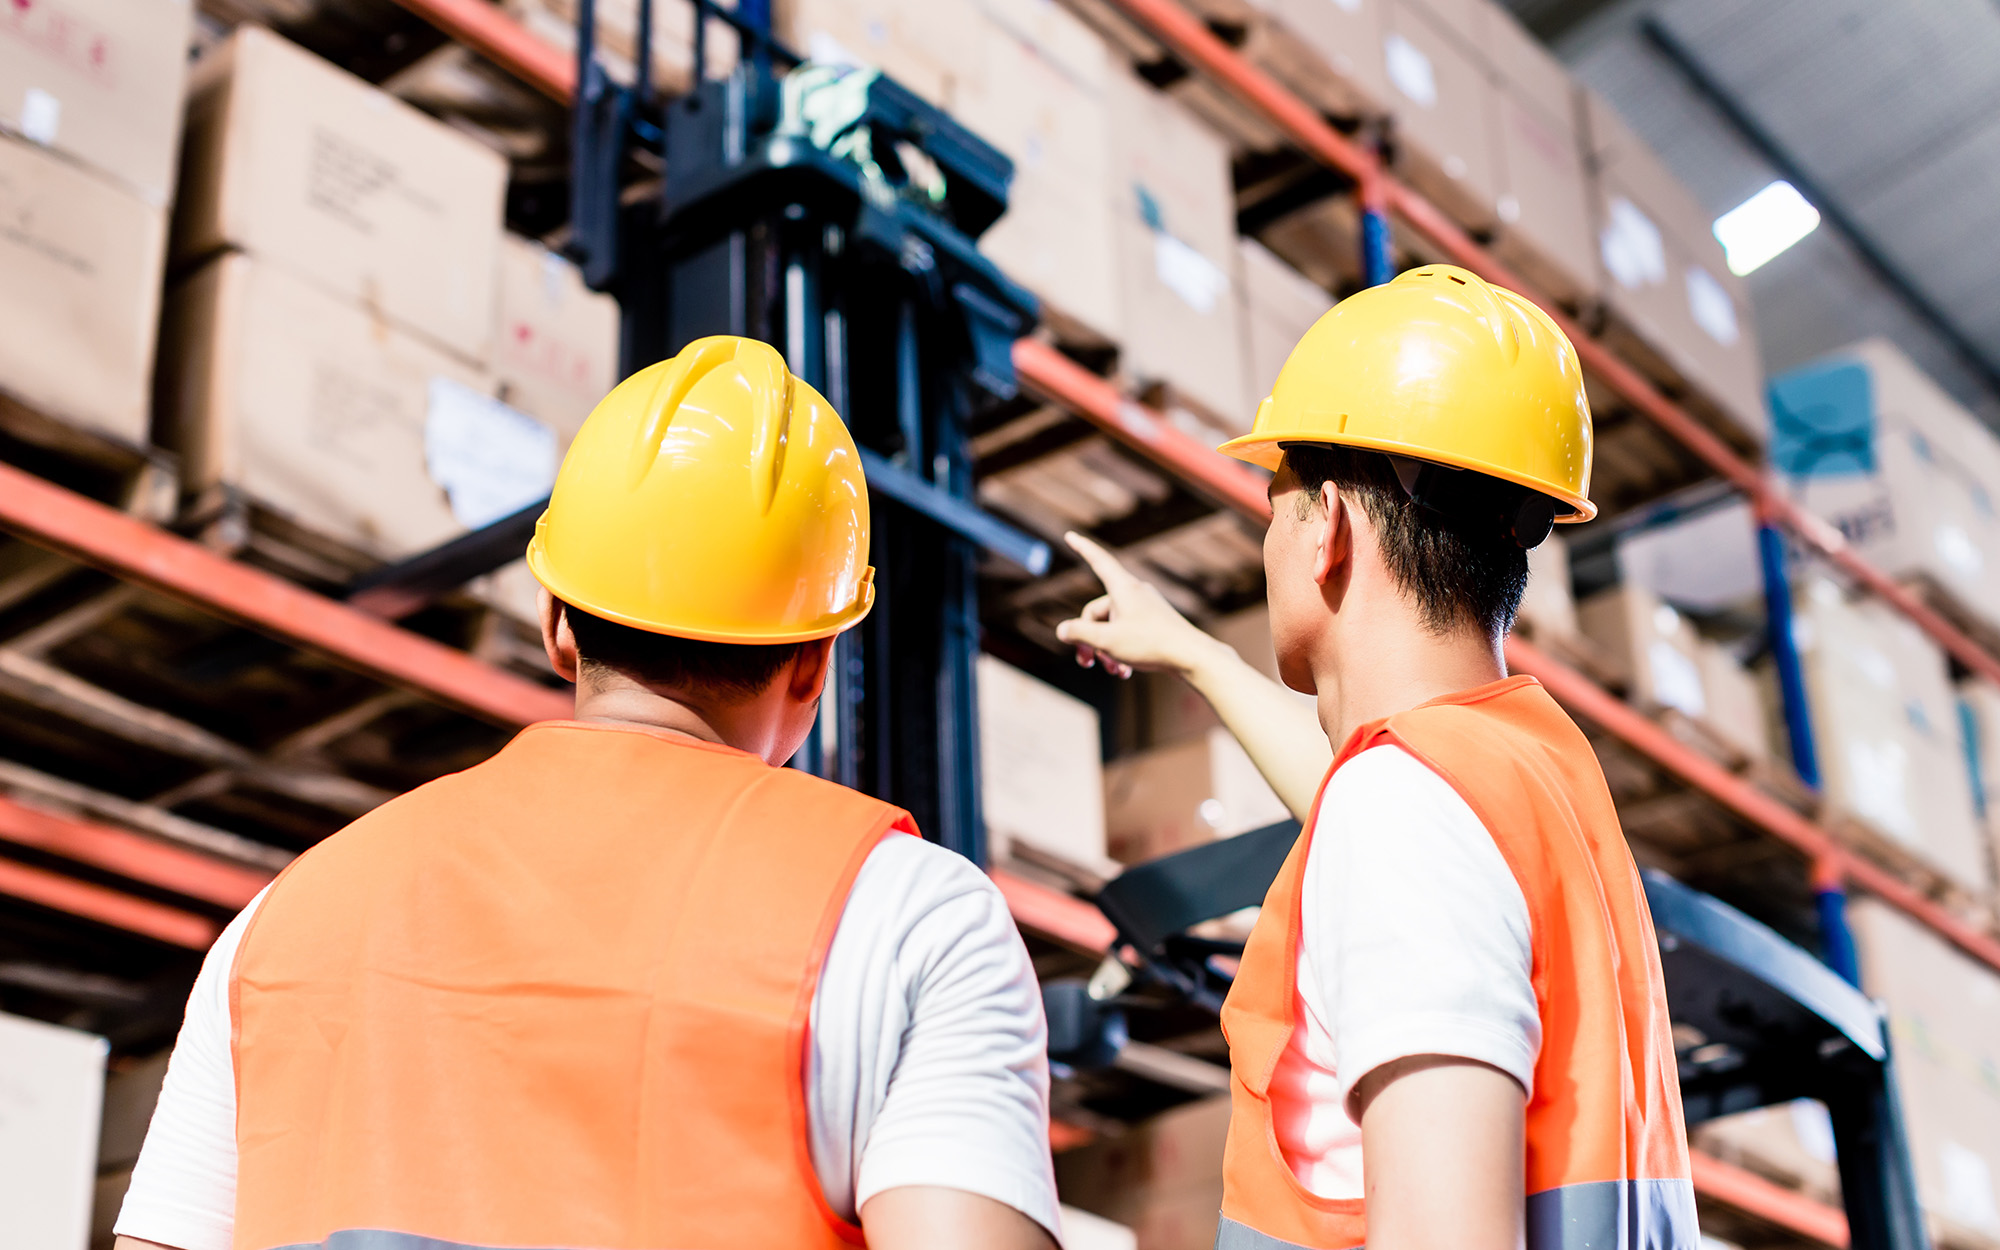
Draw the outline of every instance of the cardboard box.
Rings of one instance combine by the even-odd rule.
[[[1772,381],[1775,420],[1771,458],[1793,499],[1837,526],[1864,557],[1894,575],[1923,577],[1945,590],[1967,609],[1999,625],[2000,616],[2000,442],[1888,341],[1872,338]]]
[[[43,414],[136,446],[148,442],[150,395],[167,227],[165,210],[50,152],[0,135],[0,334],[0,393]]]
[[[386,559],[414,553],[535,500],[552,484],[558,457],[555,432],[491,399],[491,381],[459,358],[276,266],[230,252],[195,274],[172,293],[164,329],[160,442],[181,454],[185,486],[193,492],[224,484],[315,531]]]
[[[1839,1205],[1840,1186],[1832,1126],[1825,1105],[1808,1098],[1708,1120],[1692,1129],[1689,1142],[1696,1149],[1806,1193],[1817,1200]]]
[[[1599,292],[1621,345],[1655,380],[1691,388],[1690,402],[1749,442],[1762,443],[1768,427],[1763,401],[1761,364],[1746,285],[1728,270],[1725,255],[1713,235],[1711,215],[1600,95],[1579,88],[1583,126],[1592,179],[1592,219],[1599,259]]]
[[[1495,155],[1499,192],[1495,203],[1499,227],[1494,254],[1535,286],[1534,294],[1576,307],[1595,295],[1598,269],[1591,241],[1590,200],[1573,82],[1568,72],[1510,13],[1496,5],[1480,6],[1479,45],[1496,82]]]
[[[188,267],[227,247],[241,248],[372,310],[478,364],[487,361],[491,346],[507,167],[500,154],[260,27],[244,26],[198,65],[191,93],[182,190],[174,221],[173,253],[177,267]]]
[[[1497,97],[1491,77],[1462,40],[1462,34],[1440,25],[1435,16],[1407,0],[1390,0],[1384,12],[1382,43],[1385,74],[1393,89],[1391,103],[1394,126],[1394,166],[1414,187],[1467,229],[1490,230],[1496,223],[1500,183],[1494,155],[1494,119]]]
[[[97,1145],[107,1044],[103,1038],[81,1031],[8,1015],[0,1015],[0,1106],[7,1110],[0,1117],[0,1211],[5,1211],[5,1233],[10,1246],[81,1249],[89,1235],[96,1177]]]
[[[1101,738],[1097,711],[1085,702],[1060,691],[984,653],[977,660],[982,807],[993,858],[1003,860],[1025,848],[1096,873],[1106,870],[1106,824]]]
[[[574,264],[537,243],[509,234],[503,239],[498,278],[498,322],[492,372],[501,389],[501,399],[555,431],[563,451],[586,417],[619,380],[620,307],[612,297],[588,290]]]
[[[1696,648],[1696,660],[1707,708],[1701,720],[1702,727],[1750,761],[1768,761],[1772,751],[1765,697],[1758,677],[1740,663],[1730,649],[1703,639]]]
[[[1109,762],[1104,769],[1106,841],[1111,857],[1125,864],[1137,863],[1290,819],[1291,815],[1237,741],[1227,730],[1218,726],[1189,741],[1144,751]]]
[[[655,3],[652,7],[652,81],[656,90],[670,96],[687,93],[692,82],[693,5]],[[594,6],[597,55],[615,81],[628,84],[636,80],[638,6],[635,0],[598,0]],[[537,37],[574,55],[577,8],[576,0],[503,0],[503,6]],[[717,18],[709,23],[705,52],[707,77],[725,76],[736,65],[740,47],[735,29]]]
[[[193,7],[189,0],[17,0],[0,11],[0,128],[57,151],[112,177],[147,204],[163,208],[172,200],[188,48],[192,37]]]
[[[1904,914],[1873,899],[1859,898],[1850,903],[1849,917],[1859,953],[1864,989],[1885,1003],[1895,1045],[1895,1066],[1920,1202],[1945,1227],[1947,1243],[1967,1244],[1959,1229],[1989,1240],[2000,1239],[2000,1097],[2000,977]]]
[[[963,82],[983,63],[979,43],[982,30],[975,6],[965,0],[937,4],[926,0],[786,0],[774,15],[774,29],[785,32],[789,42],[814,61],[875,67],[933,104],[955,110]]]
[[[1237,241],[1229,156],[1225,143],[1180,104],[1122,70],[1111,75],[1109,91],[1112,153],[1110,187],[1124,335],[1123,371],[1136,382],[1165,384],[1170,405],[1176,401],[1209,419],[1224,436],[1247,431],[1254,413],[1241,410],[1244,391],[1237,303],[1230,288]]]
[[[1517,615],[1515,628],[1533,640],[1575,638],[1581,633],[1577,607],[1574,597],[1566,542],[1558,534],[1552,536],[1528,552],[1529,578]]]
[[[1849,602],[1834,583],[1817,578],[1795,596],[1795,633],[1800,649],[1825,800],[1831,813],[1860,825],[1943,876],[1978,894],[1989,889],[1989,861],[1984,838],[1976,823],[1960,719],[1943,652],[1912,623],[1879,601]]]
[[[979,41],[978,69],[961,83],[955,118],[1015,162],[1007,213],[979,239],[981,251],[1046,304],[1068,333],[1116,343],[1122,336],[1122,312],[1113,231],[1114,209],[1108,174],[1110,139],[1106,94],[1115,66],[1099,35],[1066,10],[1037,0],[990,0],[976,12],[986,29]]]
[[[1338,117],[1376,116],[1386,111],[1393,94],[1382,58],[1381,12],[1385,0],[1252,0],[1288,36],[1296,39],[1311,60],[1271,51],[1254,57],[1286,85],[1320,110]]]
[[[1244,367],[1247,385],[1241,410],[1253,416],[1263,398],[1269,395],[1282,367],[1301,338],[1334,304],[1329,293],[1276,256],[1260,243],[1248,238],[1237,241],[1237,291],[1241,304]]]
[[[1214,1244],[1222,1191],[1222,1156],[1231,1111],[1227,1096],[1200,1100],[1147,1120],[1125,1133],[1058,1154],[1054,1159],[1059,1192],[1063,1202],[1128,1226],[1136,1231],[1138,1250],[1209,1250]]]
[[[1994,871],[1996,883],[2000,883],[2000,688],[1980,678],[1972,677],[1961,682],[1957,690],[1965,739],[1969,772],[1973,780],[1975,801],[1987,839],[1989,862]]]
[[[1579,606],[1578,617],[1583,634],[1603,648],[1615,679],[1627,688],[1632,701],[1650,710],[1671,709],[1697,722],[1705,720],[1711,712],[1699,661],[1701,638],[1684,616],[1640,585],[1628,582],[1593,595]]]

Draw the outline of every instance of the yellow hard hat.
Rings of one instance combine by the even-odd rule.
[[[714,642],[776,644],[822,638],[845,630],[866,616],[874,601],[868,493],[856,445],[838,414],[815,389],[791,375],[778,352],[765,343],[731,335],[695,340],[674,357],[633,374],[599,403],[574,438],[527,553],[528,567],[553,596],[592,615],[651,632]]]
[[[1288,358],[1269,396],[1261,402],[1250,433],[1221,445],[1228,455],[1275,470],[1287,443],[1330,444],[1357,447],[1478,473],[1529,488],[1570,507],[1557,521],[1587,521],[1597,513],[1587,496],[1592,454],[1592,424],[1580,366],[1573,346],[1549,316],[1524,297],[1490,284],[1463,268],[1436,263],[1346,298],[1311,327]]]

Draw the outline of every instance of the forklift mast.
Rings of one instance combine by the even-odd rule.
[[[799,64],[749,18],[697,6],[736,25],[749,49],[734,70],[655,110],[643,84],[615,85],[591,57],[591,4],[580,10],[573,251],[591,286],[617,294],[623,311],[620,370],[628,375],[709,334],[747,335],[779,347],[794,374],[822,393],[850,424],[871,487],[877,603],[868,620],[839,639],[817,725],[793,764],[909,809],[927,836],[983,864],[974,671],[978,640],[976,569],[983,552],[1039,573],[1048,568],[1049,548],[975,506],[967,427],[982,407],[1015,397],[1011,343],[1035,325],[1037,303],[978,253],[974,239],[1004,212],[1012,163],[940,111],[874,70]],[[641,194],[623,194],[631,146],[651,136],[660,146],[664,176]]]

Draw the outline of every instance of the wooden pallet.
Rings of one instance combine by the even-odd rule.
[[[1978,890],[1936,869],[1926,858],[1905,843],[1865,821],[1841,811],[1822,808],[1818,823],[1830,830],[1837,841],[1884,868],[1964,921],[2000,935],[2000,926],[1996,926],[1995,900],[1989,892]]]

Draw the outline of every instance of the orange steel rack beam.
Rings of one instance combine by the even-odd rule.
[[[466,654],[358,611],[74,493],[13,466],[0,464],[0,526],[31,542],[318,653],[369,676],[453,706],[503,727],[570,716],[573,702],[567,694],[503,672]]]
[[[198,951],[206,950],[219,934],[221,926],[205,917],[36,867],[0,859],[0,894],[71,914],[177,946]]]
[[[48,853],[123,875],[131,879],[223,907],[242,909],[276,874],[272,872],[234,864],[123,829],[48,812],[0,796],[0,842]]]

